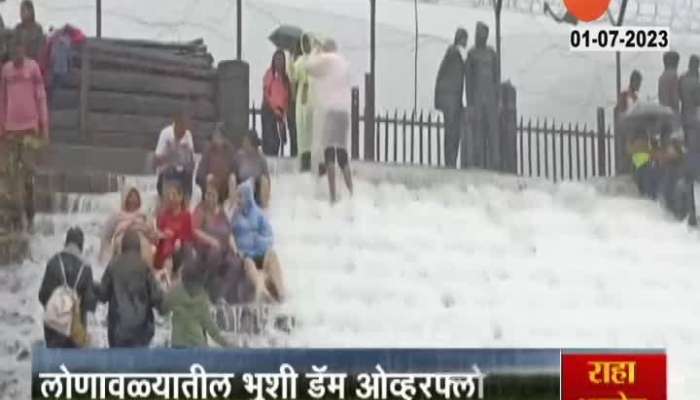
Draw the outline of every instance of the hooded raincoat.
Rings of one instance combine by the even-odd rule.
[[[312,145],[312,167],[322,162],[324,150],[329,147],[342,148],[347,148],[347,138],[349,131],[349,123],[330,127],[329,115],[335,115],[339,112],[350,113],[350,88],[349,65],[346,59],[336,51],[312,54],[306,64],[309,75],[314,79],[314,92],[315,104],[313,125],[314,129],[314,139]]]
[[[102,234],[103,251],[103,255],[118,255],[122,248],[121,244],[122,238],[127,229],[132,229],[138,234],[140,241],[140,251],[143,259],[148,265],[152,265],[153,261],[153,247],[157,238],[157,234],[153,225],[146,215],[142,210],[141,197],[140,193],[135,187],[130,187],[122,196],[121,210],[111,216],[104,226]],[[135,210],[128,211],[126,203],[131,194],[135,194],[138,197],[139,207]]]
[[[254,193],[252,180],[248,180],[239,186],[241,193],[241,203],[234,215],[231,222],[234,237],[238,246],[239,251],[244,257],[255,258],[264,257],[266,253],[270,250],[273,244],[273,234],[271,226],[267,218],[254,200]]]
[[[306,68],[306,64],[309,58],[311,52],[311,48],[302,48],[302,54],[292,65],[290,69],[290,75],[293,85],[296,89],[296,121],[298,150],[299,154],[307,153],[311,151],[313,135],[313,100],[311,87],[312,81]],[[303,35],[309,38],[308,43],[312,42],[307,34]],[[300,42],[304,43],[304,39]]]
[[[123,237],[121,245],[121,254],[109,264],[102,277],[99,296],[101,301],[109,303],[108,318],[108,339],[110,347],[147,347],[154,336],[155,329],[153,309],[161,307],[162,299],[162,292],[149,267],[141,257],[141,240],[136,231],[130,230]]]

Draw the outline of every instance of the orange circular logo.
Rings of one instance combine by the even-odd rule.
[[[607,11],[612,0],[564,0],[565,5],[570,13],[580,21],[589,22],[594,21],[602,17]]]

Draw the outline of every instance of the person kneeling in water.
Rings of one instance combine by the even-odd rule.
[[[285,294],[283,280],[278,258],[273,248],[273,232],[268,219],[256,203],[254,198],[252,181],[248,180],[240,185],[238,189],[238,205],[233,215],[231,223],[234,237],[238,246],[239,251],[244,260],[246,270],[254,266],[261,273],[255,285],[261,291],[261,284],[278,301],[283,301]]]

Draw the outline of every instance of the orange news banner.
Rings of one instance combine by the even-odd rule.
[[[652,354],[562,354],[562,400],[667,400],[667,363],[666,354],[660,353]]]

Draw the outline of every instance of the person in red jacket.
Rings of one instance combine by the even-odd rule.
[[[262,134],[263,148],[264,155],[275,156],[279,155],[286,142],[286,131],[287,133],[286,121],[292,95],[291,90],[291,84],[286,69],[286,61],[284,51],[278,50],[273,54],[272,64],[266,73],[263,80]]]
[[[166,188],[165,194],[166,204],[164,209],[157,219],[157,226],[160,238],[158,241],[156,252],[154,259],[154,268],[159,279],[167,287],[171,286],[173,263],[172,258],[175,252],[183,246],[187,244],[192,244],[194,239],[194,233],[191,214],[186,206],[184,193],[181,187],[176,183],[170,183]]]

